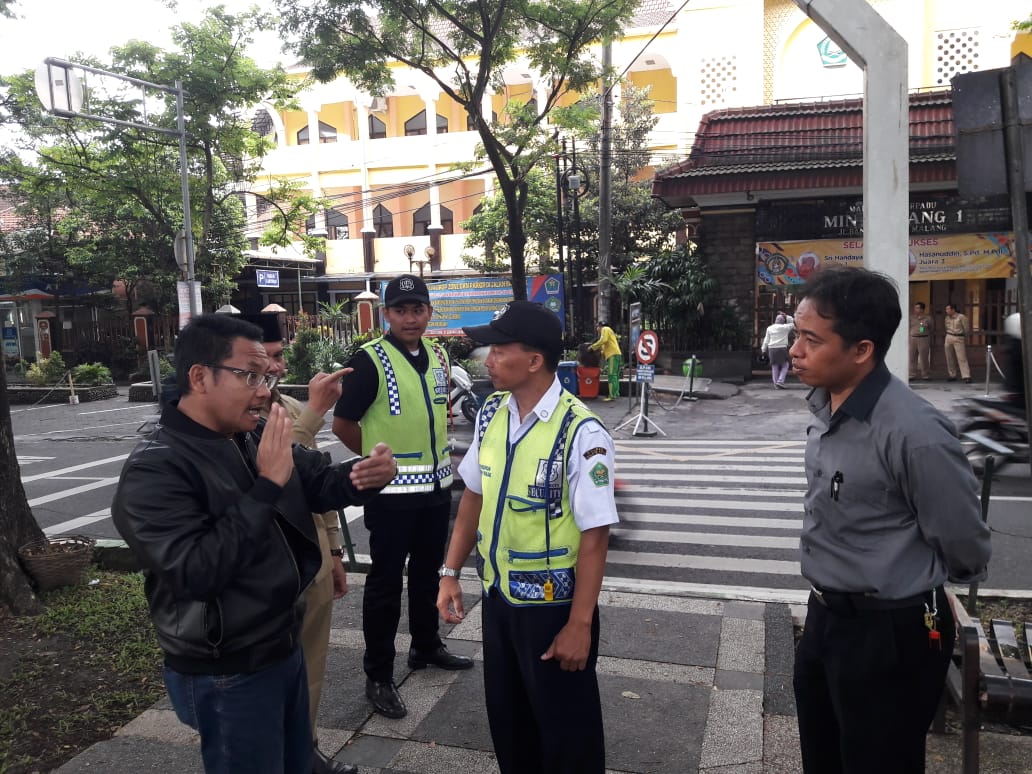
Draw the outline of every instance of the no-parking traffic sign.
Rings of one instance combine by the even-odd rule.
[[[650,364],[654,362],[658,356],[659,344],[659,339],[657,333],[651,330],[645,330],[640,334],[635,350],[636,359],[639,363]]]

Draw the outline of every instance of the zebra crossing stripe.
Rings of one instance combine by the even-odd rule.
[[[657,542],[690,545],[702,545],[753,548],[765,548],[795,550],[799,550],[799,537],[786,537],[705,532],[689,532],[669,530],[657,530],[639,529],[632,526],[625,527],[613,526],[612,531],[614,536],[621,537],[637,542]]]
[[[610,550],[608,554],[608,564],[677,568],[782,575],[800,575],[800,566],[798,562],[778,560],[741,558],[737,557],[702,556],[679,554],[653,553],[642,553]],[[608,577],[614,577],[607,572]]]
[[[763,529],[801,531],[802,519],[788,519],[753,517],[723,516],[696,514],[643,512],[632,514],[641,518],[634,520],[622,520],[621,524],[631,530],[635,529],[632,524],[642,522],[652,524],[671,525],[706,526],[739,529]],[[613,528],[620,528],[618,524]]]

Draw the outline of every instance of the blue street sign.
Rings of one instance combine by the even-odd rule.
[[[257,287],[264,288],[279,288],[279,270],[266,270],[256,269]]]
[[[643,382],[653,382],[655,375],[655,365],[646,365],[642,364],[637,366],[636,370],[635,381],[640,383]]]

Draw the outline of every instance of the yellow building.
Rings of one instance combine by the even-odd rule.
[[[486,162],[482,172],[464,175],[454,170],[455,163],[473,161],[478,134],[467,129],[465,113],[425,76],[399,65],[395,69],[395,87],[384,97],[370,97],[343,78],[312,87],[301,95],[302,111],[282,111],[260,105],[254,124],[275,141],[258,180],[285,179],[330,202],[333,206],[310,223],[310,233],[327,235],[324,272],[297,278],[301,288],[255,289],[253,274],[241,278],[241,297],[260,306],[273,301],[295,311],[300,293],[306,310],[314,312],[316,300],[338,300],[378,286],[378,281],[409,270],[440,278],[470,274],[462,259],[464,235],[460,226],[495,186]],[[863,74],[791,0],[694,0],[682,8],[665,0],[644,0],[632,24],[613,46],[613,68],[627,81],[648,89],[659,121],[648,139],[656,169],[686,158],[701,116],[718,109],[860,94]],[[1007,65],[1014,35],[1010,28],[1018,11],[1011,0],[984,0],[977,4],[951,0],[874,0],[873,5],[909,42],[910,88],[945,87],[954,74]],[[504,90],[484,99],[484,117],[502,115],[507,100],[531,100],[539,86],[533,69],[515,63],[503,72]],[[247,205],[256,238],[270,217],[266,204],[252,196]]]

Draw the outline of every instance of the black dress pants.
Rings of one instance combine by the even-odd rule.
[[[541,606],[530,608],[510,605],[493,589],[482,605],[485,695],[490,729],[501,774],[603,774],[605,767],[604,733],[596,669],[599,638],[599,611],[595,610],[591,631],[591,646],[586,669],[579,671],[563,671],[556,660],[542,661],[540,657],[569,619],[569,605]]]
[[[409,510],[390,510],[366,505],[364,522],[370,534],[371,567],[366,579],[363,600],[363,630],[366,648],[363,661],[364,670],[369,678],[379,682],[392,680],[395,655],[395,640],[400,618],[405,563],[408,558],[409,629],[412,647],[420,651],[434,651],[441,643],[438,632],[439,615],[436,606],[439,579],[438,570],[443,562],[451,503],[446,502],[439,505]]]
[[[924,772],[926,735],[937,708],[955,638],[954,619],[942,589],[937,591],[941,648],[930,646],[922,605],[891,610],[859,611],[828,609],[811,593],[804,632],[796,652],[794,683],[803,765],[805,774],[920,774]]]

